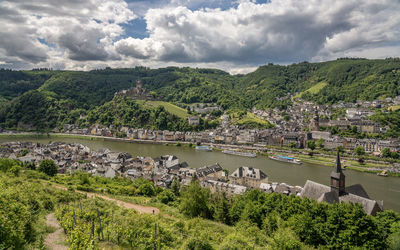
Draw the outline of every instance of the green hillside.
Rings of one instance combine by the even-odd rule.
[[[151,69],[144,67],[139,67],[128,69],[111,69],[95,70],[87,72],[77,71],[50,71],[46,70],[32,71],[20,71],[0,70],[0,126],[11,127],[28,122],[35,124],[35,120],[49,121],[44,127],[53,127],[68,120],[72,112],[79,113],[83,110],[87,112],[112,100],[115,92],[135,86],[137,80],[141,80],[146,91],[154,94],[166,102],[162,104],[166,111],[183,119],[187,114],[182,110],[167,103],[172,103],[185,105],[195,103],[215,103],[227,110],[238,110],[245,111],[255,106],[262,109],[274,107],[284,108],[292,103],[287,94],[299,93],[300,98],[322,104],[340,102],[354,102],[358,100],[373,100],[400,95],[400,59],[371,60],[361,59],[339,59],[334,61],[315,63],[304,62],[285,66],[269,64],[260,67],[255,71],[245,75],[231,75],[223,71],[214,69],[200,69],[171,67],[156,69]],[[27,116],[26,110],[32,110],[37,118]],[[38,102],[37,98],[31,100],[32,93],[43,100]]]
[[[160,106],[164,107],[166,111],[183,119],[187,118],[189,115],[186,110],[171,103],[163,101],[146,101],[145,103],[150,105],[154,107],[156,107]]]
[[[318,94],[322,89],[328,85],[328,83],[324,82],[319,82],[310,88],[296,95],[294,98],[300,98],[306,93],[308,93],[314,95]]]
[[[240,249],[340,249],[344,246],[349,249],[397,249],[400,232],[400,215],[390,210],[378,213],[376,217],[365,214],[361,205],[342,203],[338,204],[318,203],[314,200],[275,193],[264,193],[258,190],[250,190],[242,195],[227,196],[221,193],[211,193],[208,189],[201,187],[198,181],[193,181],[187,186],[181,186],[175,180],[170,188],[155,187],[153,182],[140,178],[133,181],[124,177],[106,178],[78,171],[73,174],[49,176],[43,172],[31,170],[32,166],[11,159],[0,159],[0,229],[0,249],[44,249],[43,242],[54,229],[46,225],[46,216],[54,214],[62,229],[59,234],[65,235],[65,242],[51,242],[57,246],[61,244],[66,245],[71,249]],[[138,206],[147,209],[147,213],[140,213],[135,210]],[[89,198],[97,192],[102,198],[97,197]],[[157,210],[158,214],[153,215],[150,209]],[[74,190],[90,192],[82,194]]]

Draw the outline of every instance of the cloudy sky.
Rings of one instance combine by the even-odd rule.
[[[182,66],[219,68],[234,73],[244,73],[269,62],[284,64],[305,61],[322,61],[345,57],[383,58],[400,56],[400,0],[241,0],[237,1],[217,0],[211,1],[189,0],[30,0],[0,0],[0,68],[26,69],[42,67],[51,67],[55,69],[70,69],[89,70],[94,68],[147,66],[154,68],[173,65]]]

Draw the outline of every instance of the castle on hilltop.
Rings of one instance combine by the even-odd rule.
[[[364,188],[359,184],[352,185],[347,187],[345,185],[345,176],[342,171],[339,153],[338,151],[336,163],[332,172],[331,173],[330,187],[325,185],[308,180],[307,181],[300,195],[301,197],[305,197],[317,200],[319,202],[335,203],[344,202],[349,202],[361,204],[365,212],[370,215],[376,215],[377,212],[383,211],[383,201],[371,200]]]
[[[133,87],[127,90],[122,90],[118,92],[115,93],[116,96],[124,96],[132,99],[139,100],[148,100],[152,101],[156,100],[160,100],[160,99],[154,96],[149,93],[147,93],[145,88],[143,88],[142,82],[139,80],[137,80],[136,83],[136,87]]]

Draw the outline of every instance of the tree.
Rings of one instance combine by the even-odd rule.
[[[307,147],[313,151],[316,147],[316,145],[315,141],[309,140],[311,141],[307,141]]]
[[[316,148],[315,141],[311,140],[309,141],[307,141],[307,147],[310,148],[312,152],[310,152],[310,156],[314,155],[313,154],[314,149]]]
[[[393,223],[391,229],[390,228],[391,233],[388,238],[388,244],[391,250],[392,249],[400,249],[400,221],[396,221],[398,222]]]
[[[390,155],[390,157],[394,159],[398,159],[399,158],[399,154],[396,152],[391,152]]]
[[[218,221],[229,225],[230,223],[229,209],[229,204],[225,193],[219,193],[217,197],[217,198],[214,215],[215,219]]]
[[[344,153],[344,151],[345,151],[343,146],[339,146],[335,149],[340,153]]]
[[[321,148],[321,149],[324,148],[324,139],[321,138],[317,140],[316,143],[316,147]]]
[[[389,148],[384,148],[381,153],[383,157],[387,158],[391,156],[391,153]]]
[[[209,190],[201,187],[198,181],[196,180],[191,182],[189,186],[181,193],[182,197],[180,209],[184,214],[190,217],[195,217],[200,216],[204,218],[210,218],[210,210],[208,206],[209,196]]]
[[[179,180],[175,177],[174,176],[173,181],[171,185],[171,189],[173,193],[177,196],[181,195],[180,194],[180,184]]]
[[[359,156],[361,156],[365,154],[365,151],[363,147],[362,146],[358,146],[354,149],[354,153]]]
[[[46,159],[42,161],[41,162],[39,166],[38,171],[42,172],[50,176],[55,176],[57,174],[58,168],[54,162],[54,161],[50,159]]]

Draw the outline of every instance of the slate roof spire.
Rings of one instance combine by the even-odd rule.
[[[344,195],[346,193],[345,190],[345,176],[342,172],[341,164],[340,159],[339,151],[338,150],[337,155],[336,163],[332,172],[331,173],[331,190],[336,192],[338,196]]]

